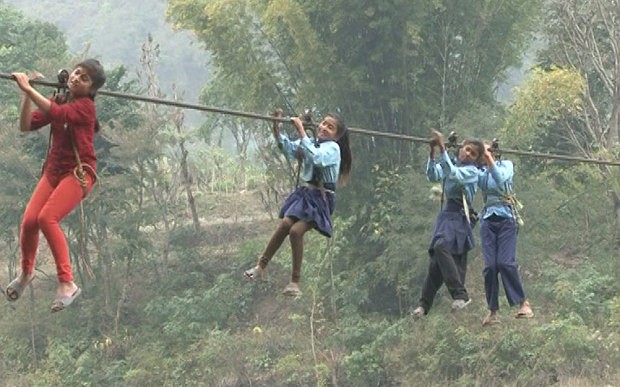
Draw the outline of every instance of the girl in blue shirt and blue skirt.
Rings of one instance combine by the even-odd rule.
[[[302,293],[299,286],[303,256],[303,239],[306,232],[313,229],[328,237],[332,235],[332,216],[335,204],[335,192],[338,183],[344,183],[348,178],[351,170],[352,160],[347,129],[343,120],[338,114],[330,113],[316,127],[317,142],[307,136],[302,120],[298,117],[291,119],[298,133],[298,140],[292,140],[287,136],[280,133],[280,125],[274,125],[274,133],[282,151],[289,160],[300,156],[302,161],[300,173],[301,184],[286,199],[279,213],[281,220],[260,257],[256,266],[244,272],[244,277],[249,280],[254,280],[260,276],[287,236],[290,240],[292,253],[292,273],[290,283],[285,287],[283,294],[289,296],[300,296]]]

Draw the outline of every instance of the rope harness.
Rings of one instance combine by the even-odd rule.
[[[483,200],[485,205],[484,209],[485,211],[490,207],[496,205],[506,205],[510,208],[513,220],[515,220],[519,226],[523,226],[525,222],[522,216],[520,215],[519,210],[523,209],[523,205],[517,198],[515,193],[509,187],[507,182],[504,183],[504,192],[502,195],[500,200],[496,200],[488,201],[488,197],[487,193],[488,187],[488,180],[491,172],[487,172],[488,174],[486,177],[483,192]]]
[[[98,179],[96,172],[90,165],[82,163],[79,154],[73,131],[65,125],[65,129],[68,131],[71,141],[75,159],[76,159],[76,166],[73,171],[73,174],[80,184],[82,188],[82,199],[80,202],[80,243],[79,241],[80,249],[80,258],[91,280],[96,280],[96,277],[86,260],[86,244],[85,215],[83,201],[88,194],[87,189],[86,172],[84,167],[88,168],[93,175],[94,178],[93,185]]]
[[[462,187],[461,192],[461,198],[463,206],[464,213],[469,225],[473,228],[472,219],[474,223],[478,221],[478,215],[472,208],[470,211],[470,205],[466,197],[465,191]],[[448,137],[448,141],[445,148],[456,148],[458,153],[459,146],[457,142],[458,140],[458,135],[456,132],[452,131]],[[444,203],[445,189],[445,185],[446,177],[442,178],[441,195],[441,206],[440,210],[443,210]]]

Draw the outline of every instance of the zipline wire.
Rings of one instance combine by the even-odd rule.
[[[104,90],[99,90],[97,94],[112,97],[175,107],[200,111],[209,112],[262,120],[271,122],[278,121],[284,123],[291,123],[292,119],[288,117],[277,118],[272,116],[221,108],[212,107],[198,104],[194,104],[132,94],[116,92]],[[603,160],[565,155],[501,148],[499,151],[503,154],[511,154],[519,156],[548,159],[552,159],[612,166],[620,166],[620,161]],[[361,128],[349,127],[350,132],[376,137],[381,137],[413,142],[420,143],[430,143],[430,139],[395,133],[376,131]],[[29,82],[35,84],[58,88],[64,86],[57,82],[52,82],[36,79]],[[15,80],[10,74],[0,73],[0,79]]]

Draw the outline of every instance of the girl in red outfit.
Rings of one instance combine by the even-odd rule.
[[[89,192],[96,179],[96,158],[94,148],[94,134],[99,129],[96,114],[94,99],[97,91],[105,82],[105,73],[103,67],[97,60],[87,59],[76,66],[68,78],[66,98],[47,99],[31,86],[29,76],[23,73],[12,74],[24,95],[21,104],[20,131],[33,131],[49,124],[51,128],[51,143],[41,177],[26,208],[21,225],[20,236],[22,273],[7,286],[6,295],[9,301],[16,301],[34,278],[35,257],[37,252],[40,230],[47,240],[55,261],[59,283],[51,308],[52,312],[63,310],[80,294],[81,290],[74,282],[71,268],[67,243],[59,222],[72,211]],[[32,113],[32,103],[39,109]],[[37,78],[41,76],[38,72],[32,78]]]

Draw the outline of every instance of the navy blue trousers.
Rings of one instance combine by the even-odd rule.
[[[493,216],[482,220],[480,229],[482,253],[484,258],[484,266],[483,273],[486,297],[489,310],[496,312],[499,308],[499,277],[500,275],[508,302],[511,306],[522,303],[526,298],[516,261],[517,230],[515,219]]]

